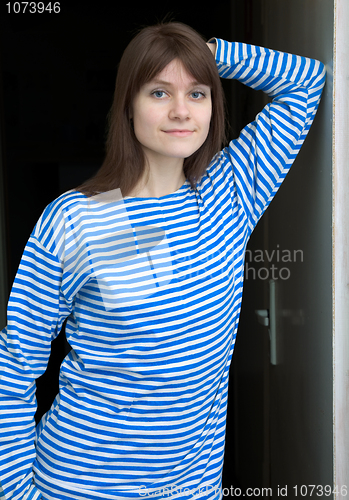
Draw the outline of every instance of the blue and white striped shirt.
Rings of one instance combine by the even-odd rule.
[[[325,78],[324,66],[318,61],[240,43],[229,43],[218,39],[216,58],[220,76],[234,78],[255,89],[261,89],[273,99],[227,148],[217,154],[194,190],[187,181],[177,192],[158,198],[124,197],[116,190],[90,198],[74,190],[60,196],[45,209],[28,242],[13,287],[8,308],[8,324],[1,336],[1,370],[0,391],[1,417],[1,498],[16,500],[43,498],[47,500],[118,500],[146,498],[217,499],[221,498],[221,477],[223,461],[229,368],[235,341],[242,297],[244,254],[250,234],[276,192],[302,145],[316,112]],[[35,380],[46,370],[52,339],[57,336],[66,317],[66,337],[72,349],[63,361],[60,372],[60,390],[51,409],[35,429]]]

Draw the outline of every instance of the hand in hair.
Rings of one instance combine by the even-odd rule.
[[[215,57],[216,49],[216,43],[215,39],[213,39],[209,41],[206,44],[209,48],[214,57]]]

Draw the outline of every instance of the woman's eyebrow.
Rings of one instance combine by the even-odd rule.
[[[155,78],[147,83],[146,85],[160,85],[169,86],[173,86],[173,83],[164,80],[160,80]],[[192,87],[193,86],[203,85],[208,86],[208,85],[201,83],[195,80],[191,81],[190,81],[188,86]]]

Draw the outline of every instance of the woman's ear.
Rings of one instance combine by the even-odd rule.
[[[133,115],[133,110],[134,109],[130,108],[129,113],[129,119],[132,130],[134,130]]]

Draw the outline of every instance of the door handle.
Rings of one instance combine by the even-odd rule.
[[[270,347],[270,361],[272,365],[277,365],[277,342],[276,319],[276,284],[275,280],[269,280],[269,325]]]
[[[269,280],[269,309],[261,309],[255,310],[257,317],[258,323],[264,326],[269,326],[270,350],[270,362],[273,366],[277,364],[277,344],[276,339],[277,335],[276,326],[276,284],[275,280]]]

